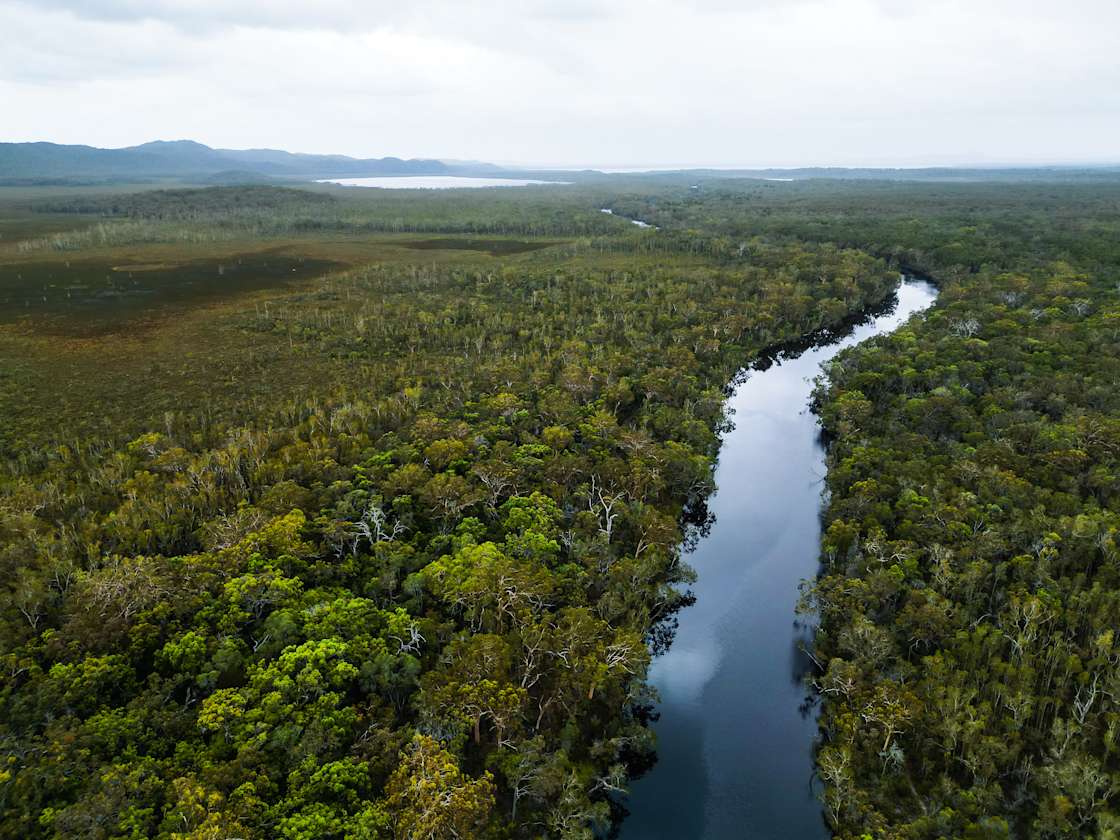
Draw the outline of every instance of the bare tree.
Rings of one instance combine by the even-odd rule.
[[[615,522],[619,514],[617,508],[625,496],[625,492],[606,490],[597,475],[592,475],[587,497],[589,511],[598,519],[601,533],[605,534],[608,545],[611,540]]]

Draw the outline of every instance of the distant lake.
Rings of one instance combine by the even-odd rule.
[[[368,177],[333,179],[319,179],[318,183],[331,183],[346,186],[392,189],[439,189],[472,188],[513,187],[550,184],[557,185],[569,184],[571,182],[525,179],[451,176],[383,176],[381,177]]]

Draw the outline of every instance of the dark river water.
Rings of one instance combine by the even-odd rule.
[[[816,417],[808,411],[813,379],[839,350],[892,330],[933,302],[937,291],[924,281],[904,277],[894,310],[856,327],[844,337],[750,373],[730,400],[735,428],[724,437],[716,476],[718,491],[708,503],[717,520],[689,560],[698,573],[695,604],[680,612],[677,632],[669,651],[654,660],[650,676],[659,693],[658,764],[633,786],[622,831],[623,840],[714,838],[804,840],[828,837],[814,786],[812,749],[817,730],[816,711],[807,707],[806,660],[798,645],[812,630],[798,625],[795,610],[801,581],[818,575],[824,459]]]

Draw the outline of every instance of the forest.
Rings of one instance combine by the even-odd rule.
[[[762,235],[859,247],[935,279],[942,292],[930,315],[841,355],[819,383],[816,401],[830,445],[822,578],[806,587],[804,608],[821,618],[815,653],[821,669],[814,682],[823,706],[818,766],[827,820],[839,838],[1115,837],[1119,831],[1120,656],[1113,640],[1120,621],[1117,491],[1120,349],[1119,189],[1102,183],[1061,186],[958,184],[930,187],[833,185],[826,197],[802,187],[778,200],[727,184],[702,200],[682,195],[627,201],[633,211],[660,224],[716,230],[725,236]]]
[[[821,711],[816,759],[824,820],[839,839],[1120,837],[1120,551],[1120,395],[1120,185],[1111,180],[921,183],[819,179],[781,183],[707,175],[613,178],[563,187],[433,192],[273,187],[0,189],[0,570],[7,591],[0,601],[0,836],[59,838],[593,838],[624,824],[626,784],[655,758],[648,668],[689,599],[688,548],[703,537],[729,391],[742,369],[787,343],[845,322],[890,298],[901,270],[923,273],[941,289],[936,307],[896,332],[843,352],[819,380],[814,402],[829,446],[821,578],[806,582],[801,609],[819,620],[808,691]]]

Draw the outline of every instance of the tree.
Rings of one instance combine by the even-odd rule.
[[[401,764],[389,779],[386,789],[386,805],[394,818],[394,836],[401,840],[455,840],[477,836],[488,821],[494,804],[493,777],[488,772],[476,780],[463,774],[455,757],[440,746],[436,740],[424,735],[417,735],[401,756]]]
[[[479,545],[467,545],[453,555],[447,555],[427,567],[423,572],[437,595],[465,612],[473,629],[500,633],[514,625],[522,623],[532,614],[546,608],[554,584],[545,567],[537,560],[514,560],[493,542],[486,542]]]

